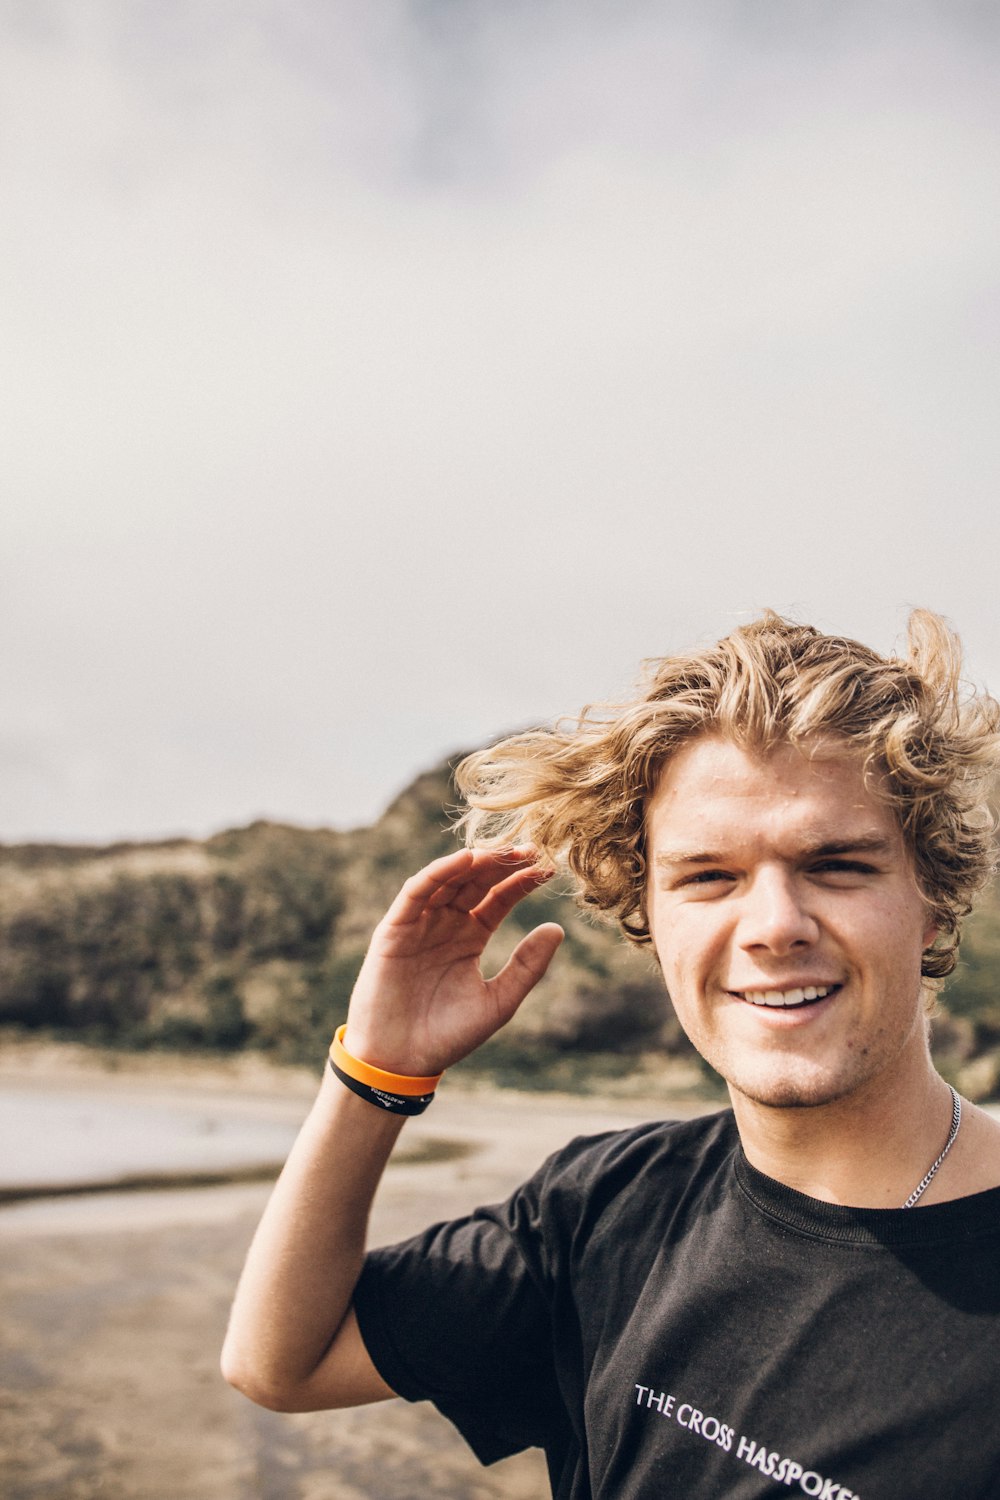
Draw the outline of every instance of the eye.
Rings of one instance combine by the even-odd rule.
[[[723,870],[707,869],[696,873],[684,878],[680,883],[683,886],[704,886],[719,882],[731,882],[734,878],[731,874]]]
[[[822,861],[812,867],[814,873],[824,875],[864,876],[878,874],[877,868],[863,861],[837,858],[831,858]]]

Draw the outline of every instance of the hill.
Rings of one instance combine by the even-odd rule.
[[[417,777],[373,826],[352,831],[312,830],[261,821],[202,841],[184,839],[89,848],[53,845],[0,846],[0,1023],[123,1047],[259,1048],[282,1060],[311,1062],[323,1056],[334,1028],[342,1020],[370,932],[405,877],[428,860],[457,846],[447,815],[454,799],[449,761]],[[568,935],[552,970],[504,1033],[461,1066],[499,1079],[571,1087],[684,1059],[694,1073],[700,1067],[670,1008],[652,961],[579,913],[567,888],[550,886],[523,902],[488,950],[487,963],[498,967],[521,932],[542,920],[559,920]],[[994,891],[969,923],[959,972],[946,989],[935,1029],[935,1047],[941,1069],[975,1099],[1000,1092],[1000,1005],[993,982],[1000,963],[1000,904]]]

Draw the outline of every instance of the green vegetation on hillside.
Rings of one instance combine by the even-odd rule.
[[[130,1048],[261,1049],[281,1060],[319,1064],[342,1018],[372,929],[407,875],[456,844],[448,823],[453,797],[448,763],[416,778],[371,828],[347,832],[301,829],[261,822],[202,841],[182,840],[87,849],[46,845],[0,848],[0,1024]],[[487,963],[497,968],[522,931],[544,920],[559,920],[568,934],[552,970],[504,1032],[462,1066],[503,1081],[574,1088],[634,1071],[659,1058],[694,1060],[650,959],[580,914],[567,888],[553,884],[524,901],[488,950]],[[993,893],[969,922],[959,972],[944,991],[934,1044],[943,1071],[975,1099],[1000,1094],[1000,1004],[993,981],[1000,963],[1000,905]]]

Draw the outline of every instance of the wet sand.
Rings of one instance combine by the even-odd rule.
[[[549,1494],[541,1455],[529,1452],[483,1470],[449,1425],[429,1407],[396,1401],[348,1412],[286,1416],[263,1411],[227,1387],[218,1374],[218,1355],[236,1277],[269,1188],[265,1182],[238,1185],[41,1199],[0,1208],[0,1279],[4,1312],[0,1348],[0,1492],[6,1500],[401,1500],[540,1500]],[[433,1220],[503,1196],[553,1149],[572,1136],[662,1115],[692,1114],[705,1107],[685,1097],[666,1103],[577,1099],[446,1087],[427,1115],[408,1124],[402,1152],[387,1174],[373,1217],[373,1240],[392,1241]],[[19,1088],[76,1087],[97,1075],[103,1088],[168,1101],[201,1097],[208,1106],[266,1120],[301,1119],[316,1084],[308,1073],[279,1072],[249,1060],[222,1068],[123,1061],[109,1073],[84,1053],[0,1049],[0,1082]]]

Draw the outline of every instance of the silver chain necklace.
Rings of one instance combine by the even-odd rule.
[[[958,1134],[961,1122],[961,1099],[954,1088],[949,1086],[953,1102],[952,1119],[950,1133],[943,1149],[921,1181],[901,1206],[905,1209],[913,1207],[922,1195],[940,1168],[954,1144]]]

